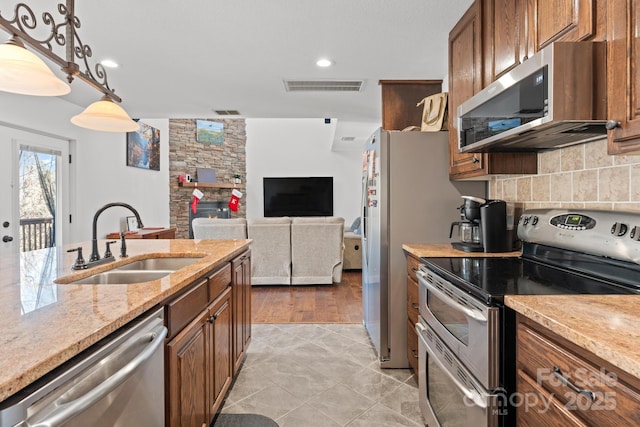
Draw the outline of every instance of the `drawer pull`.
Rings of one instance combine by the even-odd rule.
[[[419,310],[419,305],[414,303],[411,304],[412,309],[417,310]]]
[[[412,355],[415,359],[419,359],[419,356],[416,350],[411,350]]]
[[[414,273],[418,271],[418,269],[414,267],[411,268],[411,269]]]
[[[573,391],[579,394],[583,394],[593,401],[594,399],[594,394],[591,390],[579,388],[568,379],[563,376],[561,371],[558,367],[554,366],[553,371],[554,376],[564,385],[571,389]]]

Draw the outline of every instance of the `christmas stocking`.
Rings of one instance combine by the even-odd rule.
[[[198,203],[203,196],[204,195],[201,191],[196,188],[193,192],[193,197],[191,205],[192,212],[194,215],[197,211],[197,207]]]
[[[231,197],[228,204],[229,207],[232,211],[237,212],[239,207],[239,202],[243,195],[243,193],[236,189],[233,189],[232,192]]]

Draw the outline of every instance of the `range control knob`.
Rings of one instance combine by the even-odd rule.
[[[638,226],[634,226],[631,230],[629,237],[633,240],[636,241],[640,241],[640,227]]]
[[[611,234],[615,235],[616,236],[623,236],[627,233],[628,229],[628,228],[627,224],[615,222],[611,229]]]
[[[538,223],[539,219],[537,216],[533,216],[532,223],[533,227],[534,226]]]
[[[525,216],[523,219],[523,225],[526,225],[524,226],[528,225],[530,218],[529,216]]]

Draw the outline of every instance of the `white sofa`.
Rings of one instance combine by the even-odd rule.
[[[291,252],[292,266],[291,285],[319,284],[329,284],[341,282],[344,247],[344,218],[338,217],[293,217],[291,224]]]
[[[253,285],[279,285],[291,283],[291,219],[287,217],[275,217],[271,218],[261,218],[249,220],[247,226],[248,238],[253,239],[251,246],[252,259],[251,263],[252,275],[251,279]]]
[[[196,218],[192,220],[192,226],[194,239],[247,239],[247,221],[243,218],[222,219],[216,218]]]

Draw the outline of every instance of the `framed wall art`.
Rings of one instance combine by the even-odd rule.
[[[201,143],[206,144],[222,145],[224,141],[224,124],[219,122],[215,122],[203,120],[196,120],[196,141]]]
[[[126,165],[133,167],[160,171],[160,131],[153,127],[138,121],[140,128],[138,131],[126,133]]]

